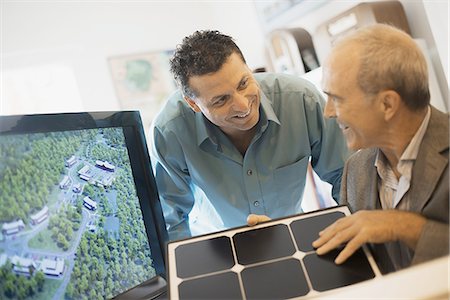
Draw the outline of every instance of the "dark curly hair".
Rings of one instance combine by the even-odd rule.
[[[188,84],[190,77],[203,75],[218,71],[226,61],[231,54],[236,53],[241,57],[245,64],[245,60],[242,53],[231,37],[223,34],[215,30],[206,30],[202,31],[197,31],[183,39],[181,44],[178,45],[170,61],[170,70],[173,75],[175,80],[185,96],[194,98],[197,92],[190,88]]]

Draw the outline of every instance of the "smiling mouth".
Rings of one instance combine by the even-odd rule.
[[[247,113],[235,116],[238,118],[244,118],[248,116],[248,114],[249,116],[251,111],[250,109]]]

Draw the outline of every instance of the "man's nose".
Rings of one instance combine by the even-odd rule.
[[[233,106],[234,110],[240,112],[247,112],[249,108],[249,99],[243,95],[239,94],[241,93],[236,93],[234,97]]]
[[[324,110],[324,116],[327,118],[335,118],[336,116],[336,114],[333,101],[330,99],[329,98],[326,102]]]

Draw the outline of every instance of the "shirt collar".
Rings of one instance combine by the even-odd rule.
[[[417,157],[419,150],[420,145],[422,141],[428,125],[430,119],[431,111],[429,106],[427,112],[427,113],[419,128],[416,132],[412,139],[403,153],[400,159],[400,161],[409,160],[415,160]]]
[[[205,140],[209,139],[213,144],[218,145],[218,137],[215,131],[218,130],[217,126],[213,124],[200,112],[196,112],[195,115],[196,121],[195,119],[197,134],[197,145],[200,146]],[[281,124],[279,120],[274,111],[269,99],[268,99],[264,93],[260,90],[260,119],[257,126],[260,126],[260,131],[264,131],[268,125],[268,121],[271,121],[279,125]]]
[[[378,175],[379,175],[382,180],[386,180],[389,178],[389,174],[388,173],[390,169],[390,167],[385,156],[381,151],[379,148],[377,150],[375,162],[374,164],[377,170]]]
[[[281,124],[273,109],[273,108],[272,104],[268,98],[263,92],[264,91],[260,90],[260,98],[262,110],[267,118],[268,121],[272,121],[279,125],[281,125]]]
[[[195,112],[195,119],[197,134],[197,145],[200,146],[203,142],[205,140],[210,136],[208,132],[208,126],[213,126],[209,120],[205,117],[204,116],[202,112]]]
[[[402,168],[401,167],[403,162],[410,160],[414,161],[417,157],[420,145],[422,141],[428,125],[430,119],[431,111],[429,106],[427,112],[427,113],[419,128],[404,151],[398,163],[397,169],[401,173]],[[384,170],[388,167],[388,163],[386,158],[379,148],[376,155],[375,164],[374,164],[377,169],[380,176],[383,175]]]

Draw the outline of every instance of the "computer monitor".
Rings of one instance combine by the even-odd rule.
[[[126,295],[127,291],[166,276],[164,260],[165,244],[168,240],[164,220],[152,171],[140,115],[135,111],[120,112],[69,113],[13,116],[0,116],[0,278],[0,298],[65,299],[108,299]],[[159,290],[164,289],[164,280],[153,286]]]

